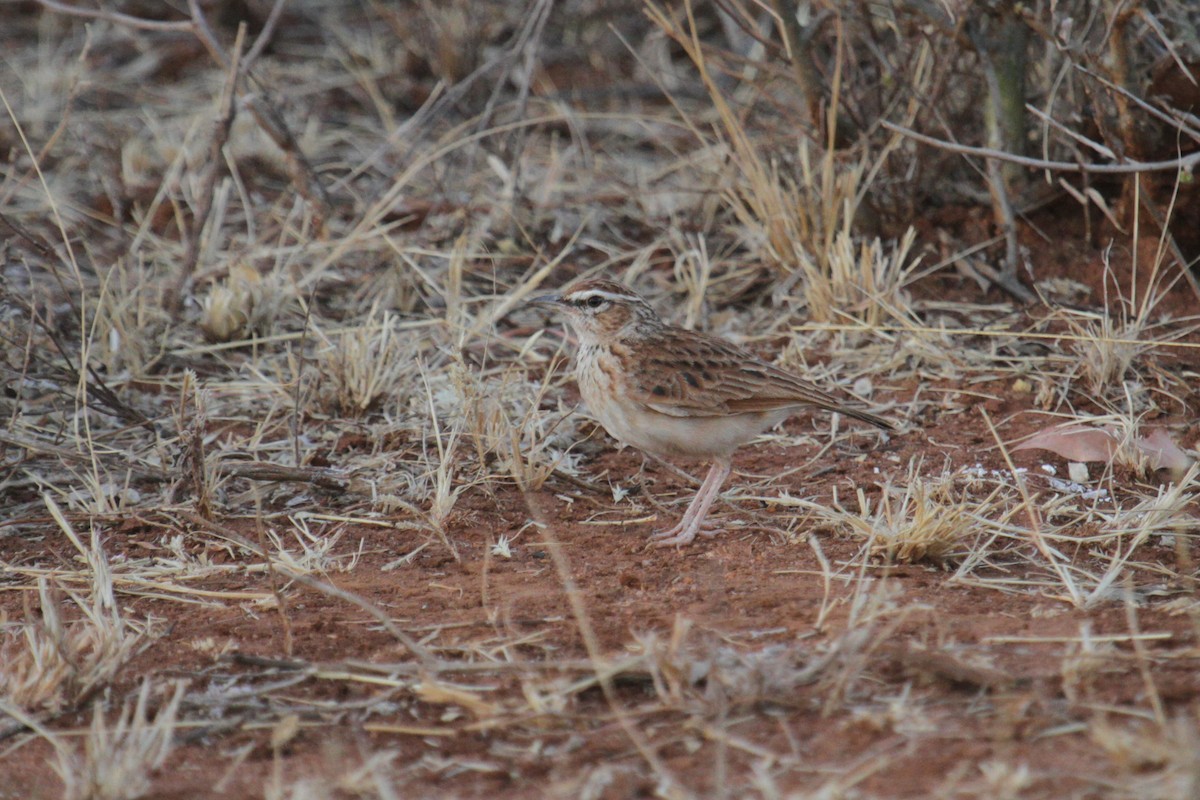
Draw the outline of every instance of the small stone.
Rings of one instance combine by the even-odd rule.
[[[1089,474],[1087,465],[1080,462],[1069,462],[1068,467],[1068,473],[1070,480],[1076,483],[1083,484],[1089,482]]]

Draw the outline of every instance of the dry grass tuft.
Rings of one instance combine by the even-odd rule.
[[[958,477],[947,472],[932,478],[920,477],[917,466],[912,466],[903,488],[884,483],[879,501],[873,506],[861,488],[857,491],[858,509],[848,509],[836,504],[830,508],[819,508],[818,518],[835,530],[866,540],[870,553],[893,563],[929,562],[940,566],[960,561],[996,531],[994,520],[1002,506],[998,489],[982,499],[975,499],[968,488],[959,486]]]
[[[417,370],[417,349],[409,335],[397,329],[395,317],[388,311],[381,311],[375,306],[359,325],[330,337],[315,328],[324,344],[317,357],[318,374],[323,377],[319,392],[323,405],[331,411],[351,417],[358,417],[375,408],[386,398],[402,398],[412,394]]]
[[[1195,465],[1174,482],[1157,488],[1155,493],[1142,499],[1130,508],[1114,514],[1106,523],[1106,532],[1123,537],[1132,536],[1132,547],[1146,542],[1152,536],[1159,536],[1165,541],[1173,543],[1177,537],[1200,535],[1200,521],[1194,514],[1196,501],[1200,496],[1200,465]]]
[[[55,712],[74,707],[110,682],[122,667],[153,638],[149,628],[126,621],[115,607],[106,608],[103,602],[89,601],[71,592],[53,589],[46,579],[38,579],[37,589],[40,606],[38,610],[27,609],[27,620],[22,623],[6,623],[0,643],[0,695],[5,702],[22,709]],[[72,610],[83,614],[75,621],[65,620],[64,593]]]
[[[1120,721],[1100,715],[1088,725],[1088,734],[1113,760],[1125,775],[1123,783],[1132,796],[1161,798],[1165,800],[1189,800],[1200,794],[1200,726],[1193,715],[1182,714],[1161,727],[1142,721]]]
[[[87,586],[86,595],[52,586],[48,577],[37,577],[36,586],[41,608],[36,612],[26,605],[26,621],[6,631],[0,649],[0,695],[6,703],[23,709],[57,711],[74,707],[102,687],[107,686],[122,667],[154,639],[150,624],[134,624],[122,613],[118,605],[111,565],[100,541],[99,529],[93,527],[89,541],[85,544],[47,494],[46,505],[84,564],[79,574]],[[69,600],[70,614],[80,614],[79,620],[68,620],[63,595]]]
[[[557,403],[553,409],[547,409],[554,390],[552,371],[547,371],[540,381],[530,382],[524,370],[508,369],[485,377],[457,363],[452,369],[452,378],[465,422],[465,429],[473,444],[479,467],[484,476],[508,476],[522,491],[537,490],[557,471],[575,475],[577,458],[570,452],[578,439],[578,418]]]
[[[101,287],[94,311],[84,305],[84,313],[92,310],[93,318],[83,324],[89,326],[95,362],[103,367],[107,375],[143,379],[169,348],[170,320],[162,305],[162,298],[152,288],[155,284],[152,265],[123,259],[114,264]]]
[[[81,753],[61,743],[56,746],[57,760],[54,767],[64,785],[63,800],[136,800],[146,795],[151,788],[153,773],[163,766],[173,749],[178,712],[184,695],[184,684],[176,683],[173,693],[161,704],[152,719],[149,714],[151,683],[145,679],[134,704],[125,703],[114,724],[107,721],[101,704],[98,700],[93,707],[92,721]]]
[[[672,15],[652,2],[647,4],[649,17],[687,54],[712,104],[717,120],[718,148],[728,155],[729,165],[721,194],[747,248],[776,273],[776,279],[786,286],[797,284],[810,318],[816,323],[839,323],[850,317],[874,326],[905,313],[909,305],[903,291],[915,268],[908,255],[916,234],[911,230],[893,247],[880,241],[864,242],[857,237],[860,211],[870,180],[879,172],[888,150],[879,155],[864,150],[858,158],[841,156],[830,146],[814,157],[809,138],[800,135],[793,151],[779,153],[773,144],[775,131],[760,132],[748,125],[746,116],[728,96],[717,66],[700,40],[690,4],[686,16]],[[695,132],[708,126],[702,121],[687,119]],[[799,126],[799,109],[791,109],[790,122]]]

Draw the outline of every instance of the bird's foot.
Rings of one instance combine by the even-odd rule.
[[[673,528],[667,530],[655,532],[650,538],[651,546],[658,547],[683,546],[691,543],[697,536],[712,537],[721,531],[720,527],[713,525],[695,525],[685,526],[681,523]]]

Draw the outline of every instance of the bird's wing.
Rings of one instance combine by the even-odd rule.
[[[761,360],[734,344],[695,332],[667,329],[644,343],[643,356],[634,366],[631,384],[631,397],[656,412],[673,416],[721,416],[772,411],[803,404],[840,412],[885,428],[891,427],[890,423],[878,417],[846,405],[845,401],[787,372]]]

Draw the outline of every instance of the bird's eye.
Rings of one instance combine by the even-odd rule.
[[[586,299],[585,304],[590,308],[599,308],[603,303],[603,298],[597,295],[593,295]]]

